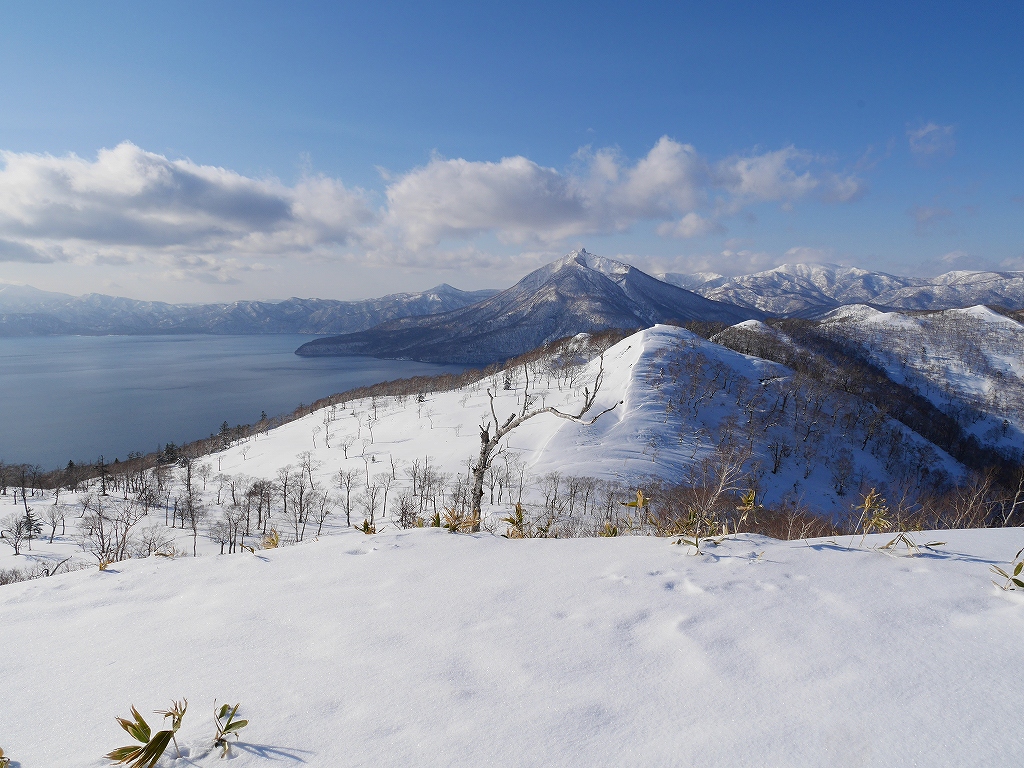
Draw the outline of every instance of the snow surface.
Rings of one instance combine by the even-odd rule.
[[[106,765],[101,755],[129,741],[114,721],[134,704],[146,715],[184,696],[191,702],[180,737],[184,759],[165,758],[160,766],[221,765],[211,750],[213,702],[242,702],[240,714],[251,721],[234,753],[234,765],[401,766],[845,765],[1009,764],[1024,757],[1024,735],[1015,720],[1024,680],[1017,672],[1024,619],[1024,596],[994,588],[988,570],[1024,546],[1022,529],[914,533],[917,542],[946,541],[916,557],[891,557],[875,549],[885,539],[783,542],[742,534],[696,556],[692,548],[649,537],[514,540],[491,534],[453,535],[439,529],[399,530],[386,518],[372,537],[348,528],[337,510],[318,539],[276,549],[226,555],[201,531],[197,557],[136,559],[0,588],[0,745],[18,768]],[[541,415],[511,434],[506,453],[521,455],[534,479],[550,471],[627,481],[657,472],[673,477],[710,450],[716,430],[738,414],[735,395],[719,391],[696,408],[666,408],[689,365],[717,366],[756,389],[791,376],[783,366],[735,353],[675,327],[657,326],[625,339],[604,353],[604,379],[595,409],[617,406],[590,428]],[[307,450],[318,465],[313,475],[328,488],[339,468],[402,474],[412,460],[427,455],[442,472],[465,474],[492,388],[499,417],[518,408],[525,383],[520,373],[507,391],[501,374],[453,392],[353,402],[322,410],[204,459],[223,475],[271,478]],[[529,387],[546,404],[571,406],[594,380],[600,361],[534,378]],[[75,552],[72,512],[67,534],[35,541],[30,554],[0,557],[0,568],[57,560]],[[830,493],[824,467],[804,479],[794,459],[762,482],[779,493],[797,478],[812,501]],[[819,436],[824,449],[856,442],[828,430]],[[862,472],[881,471],[870,452],[853,452]],[[178,551],[192,552],[191,533],[175,529]],[[507,503],[484,507],[492,519],[509,511]],[[203,493],[214,514],[217,479]],[[19,509],[1,496],[0,516]],[[29,499],[38,514],[53,500]],[[61,494],[73,510],[80,495]],[[150,516],[162,528],[162,508]],[[353,437],[347,460],[341,444]]]
[[[1017,712],[1024,688],[1019,672],[1024,596],[993,587],[987,570],[1024,544],[1021,529],[942,532],[946,543],[915,557],[891,557],[869,548],[882,540],[779,542],[742,534],[697,557],[692,550],[658,538],[521,540],[422,529],[371,536],[352,531],[291,547],[251,554],[174,559],[149,558],[0,588],[1,746],[21,767],[105,766],[102,754],[129,741],[114,721],[134,703],[145,715],[185,696],[190,705],[179,737],[185,759],[163,759],[160,766],[221,765],[211,750],[213,701],[241,702],[240,714],[249,720],[230,765],[463,766],[1010,765],[1024,759],[1024,739]],[[932,534],[914,534],[922,545]]]

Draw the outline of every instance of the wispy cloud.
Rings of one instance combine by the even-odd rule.
[[[784,255],[786,263],[799,264],[808,264],[812,263],[821,264],[826,264],[835,260],[835,252],[831,249],[827,249],[803,246],[797,246],[788,249]]]
[[[908,215],[915,221],[915,231],[917,235],[924,236],[931,233],[935,225],[939,222],[949,218],[953,215],[951,210],[940,206],[923,206],[917,205],[907,211]]]
[[[706,218],[695,212],[690,212],[677,221],[661,223],[657,230],[658,234],[664,237],[687,238],[693,238],[715,233],[721,233],[726,230],[720,223],[710,218]]]
[[[934,157],[945,158],[953,155],[956,148],[955,135],[955,125],[940,125],[933,122],[928,123],[915,127],[908,127],[907,135],[911,152],[922,160]]]
[[[940,257],[940,261],[947,264],[962,263],[966,260],[973,258],[969,252],[961,250],[955,250],[945,254]]]

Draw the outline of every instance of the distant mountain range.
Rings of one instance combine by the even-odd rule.
[[[292,298],[282,302],[242,301],[225,304],[176,304],[142,301],[96,294],[77,296],[42,291],[28,286],[0,285],[0,336],[22,336],[72,334],[84,335],[197,333],[202,334],[260,334],[281,333],[334,334],[364,330],[398,317],[434,314],[470,305],[495,294],[494,290],[462,291],[443,284],[421,293],[402,293],[361,301],[346,301]]]
[[[509,358],[557,338],[605,328],[636,329],[660,323],[698,321],[728,324],[771,316],[821,318],[841,306],[863,304],[883,311],[940,310],[981,305],[1024,311],[1024,272],[952,272],[933,278],[906,277],[829,264],[784,265],[771,270],[737,277],[726,277],[713,273],[649,275],[629,265],[579,250],[533,272],[507,290],[462,291],[445,284],[419,293],[402,293],[361,301],[292,298],[281,302],[247,301],[219,304],[167,304],[92,294],[79,297],[22,286],[0,284],[0,336],[142,334],[250,334],[295,333],[331,336],[304,344],[296,353],[306,356],[359,355],[478,365]]]
[[[438,315],[397,319],[366,331],[310,341],[296,351],[302,356],[364,355],[477,365],[508,359],[531,350],[548,341],[589,331],[608,328],[637,329],[668,322],[706,321],[732,324],[765,316],[760,310],[739,307],[708,299],[655,278],[627,264],[595,256],[580,249],[529,274],[512,287],[478,303]]]
[[[842,266],[823,264],[782,265],[767,271],[736,277],[726,277],[712,273],[682,274],[669,273],[658,276],[667,282],[695,292],[707,298],[765,312],[777,316],[814,316],[843,305],[864,304],[883,310],[942,310],[980,305],[1001,306],[1010,309],[1024,309],[1024,272],[984,272],[956,271],[930,278],[906,277]]]

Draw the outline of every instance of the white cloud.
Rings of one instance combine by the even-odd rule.
[[[1024,254],[1018,255],[1020,256],[1009,257],[1001,261],[998,266],[1003,270],[1012,271],[1024,271]]]
[[[219,254],[239,255],[347,242],[371,214],[360,193],[347,190],[338,181],[316,177],[288,187],[273,179],[253,179],[225,169],[165,158],[126,142],[114,148],[101,150],[93,161],[71,154],[61,157],[28,153],[0,152],[0,236],[13,245],[0,250],[4,254],[20,253],[25,261],[67,260],[82,263],[133,263],[147,259],[157,261],[160,253],[200,259],[194,269],[218,262],[215,272],[224,269]]]
[[[736,251],[725,249],[715,259],[706,261],[706,268],[728,275],[748,274],[769,269],[781,263],[779,259],[767,252],[744,249]]]
[[[686,238],[692,238],[714,233],[720,233],[725,230],[719,223],[711,219],[706,218],[695,212],[689,212],[678,221],[672,222],[663,222],[657,229],[658,234],[664,237]]]
[[[480,268],[498,258],[477,243],[482,238],[517,244],[534,253],[556,252],[575,238],[626,231],[640,223],[652,223],[663,237],[691,238],[725,231],[721,219],[758,203],[791,203],[812,193],[834,202],[855,199],[864,188],[858,179],[815,168],[820,159],[793,147],[710,162],[692,146],[664,136],[640,160],[630,161],[615,149],[580,149],[567,171],[544,166],[520,155],[493,162],[433,157],[425,166],[385,177],[385,205],[375,209],[364,191],[346,187],[339,179],[308,174],[293,185],[148,152],[128,142],[98,152],[95,159],[0,151],[0,262],[57,262],[132,268],[149,265],[169,279],[230,282],[259,259],[341,260],[447,268]]]
[[[961,264],[973,258],[969,252],[961,250],[956,250],[949,252],[940,257],[940,261],[941,261],[947,264]]]
[[[387,189],[388,208],[385,223],[400,232],[406,246],[414,250],[437,244],[447,238],[468,238],[487,231],[496,231],[509,241],[522,242],[532,238],[555,239],[580,233],[587,218],[587,202],[572,180],[553,169],[540,166],[524,157],[503,158],[500,162],[473,162],[462,159],[432,159],[429,163],[398,178]]]
[[[664,135],[643,159],[631,168],[622,168],[614,179],[615,183],[605,186],[596,202],[608,209],[607,213],[617,218],[630,222],[637,219],[655,219],[692,211],[702,203],[708,176],[706,164],[691,144],[681,144]],[[604,161],[594,167],[610,168],[616,158],[606,150],[598,155]],[[606,174],[591,173],[592,178],[597,179]]]
[[[856,201],[866,194],[868,187],[864,180],[852,174],[843,175],[843,174],[828,173],[823,176],[822,185],[822,197],[826,202],[845,203]]]
[[[908,128],[907,135],[911,152],[919,156],[938,156],[947,157],[952,155],[955,151],[956,144],[954,139],[955,125],[939,125],[933,122],[928,122],[927,124],[914,128]]]
[[[792,146],[758,155],[729,158],[718,164],[717,169],[720,183],[734,195],[739,202],[792,201],[806,195],[816,188],[821,182],[807,170],[800,175],[792,166],[805,167],[813,160],[813,156]]]
[[[434,247],[447,239],[471,239],[483,233],[494,233],[502,242],[552,244],[572,237],[625,231],[641,221],[659,222],[658,233],[667,237],[693,237],[723,230],[717,216],[735,214],[750,205],[768,202],[791,203],[817,190],[826,201],[846,202],[860,197],[865,184],[855,176],[824,172],[816,176],[809,167],[819,159],[792,146],[772,152],[730,158],[713,166],[692,147],[663,136],[645,156],[631,165],[616,149],[582,150],[576,154],[574,167],[568,173],[542,166],[520,155],[497,162],[434,158],[427,164],[402,175],[388,176],[387,207],[384,220],[389,242],[399,241],[412,251]]]
[[[938,222],[949,218],[953,215],[951,210],[938,206],[923,206],[917,205],[908,210],[908,214],[915,222],[915,231],[917,235],[922,236],[929,234]]]
[[[830,249],[825,249],[802,246],[799,246],[790,248],[784,253],[785,263],[803,264],[818,263],[829,263],[834,260],[835,256],[834,252]]]

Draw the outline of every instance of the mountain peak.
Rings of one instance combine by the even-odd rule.
[[[663,282],[623,262],[600,257],[579,248],[525,276],[512,287],[468,307],[428,317],[408,318],[387,323],[371,330],[313,341],[301,346],[299,355],[364,355],[480,365],[513,357],[556,339],[609,328],[629,330],[667,322],[681,323],[694,320],[734,323],[762,313],[716,302]]]
[[[575,266],[590,267],[589,259],[592,259],[594,255],[586,251],[585,247],[580,249],[571,251],[567,254],[550,265],[556,270],[567,267]]]

